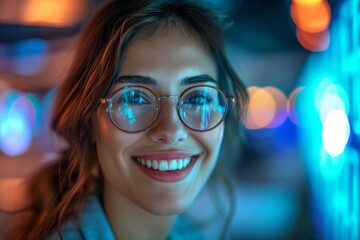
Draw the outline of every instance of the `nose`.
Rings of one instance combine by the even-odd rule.
[[[172,145],[176,144],[183,141],[187,138],[187,130],[179,118],[176,107],[176,100],[172,98],[166,99],[161,99],[160,110],[158,118],[154,124],[148,129],[147,133],[150,140],[157,143],[162,143]]]

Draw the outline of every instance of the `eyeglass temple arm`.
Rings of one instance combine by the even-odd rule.
[[[112,101],[112,99],[110,98],[106,99],[102,98],[100,98],[100,103],[102,104],[111,103]]]
[[[236,101],[235,97],[227,97],[227,99],[231,102],[235,103]]]

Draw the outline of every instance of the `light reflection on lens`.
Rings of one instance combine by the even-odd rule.
[[[157,117],[161,108],[161,102],[168,98],[176,100],[178,107],[177,111],[182,122],[191,129],[201,131],[209,130],[217,126],[223,119],[227,111],[227,99],[225,95],[215,87],[209,86],[197,86],[189,88],[179,96],[175,95],[166,95],[157,97],[151,90],[141,86],[129,86],[120,89],[110,98],[106,100],[108,106],[107,110],[111,120],[117,128],[126,132],[138,132],[144,130],[153,124]]]

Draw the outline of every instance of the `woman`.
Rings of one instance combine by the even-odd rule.
[[[207,182],[217,163],[224,134],[236,131],[234,127],[239,125],[239,117],[245,105],[247,97],[245,88],[229,64],[224,53],[223,39],[224,17],[196,1],[162,0],[151,0],[129,1],[120,0],[109,2],[99,10],[83,31],[72,67],[66,79],[58,91],[54,108],[53,129],[67,141],[68,147],[55,162],[45,168],[33,178],[29,194],[31,198],[31,214],[21,222],[21,239],[175,239],[180,237],[183,228],[188,234],[196,234],[178,215],[187,209]]]

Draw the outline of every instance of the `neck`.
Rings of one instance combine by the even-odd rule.
[[[104,209],[117,240],[118,239],[126,240],[129,239],[166,239],[167,236],[175,220],[175,216],[157,216],[143,209],[131,200],[120,193],[109,184],[105,184],[104,188],[103,197]]]

